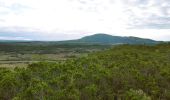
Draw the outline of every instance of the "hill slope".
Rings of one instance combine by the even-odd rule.
[[[114,36],[106,34],[94,34],[96,35],[87,36],[80,39],[76,40],[76,42],[93,43],[97,43],[112,44],[154,44],[159,43],[159,41],[155,41],[150,39],[146,39],[135,37],[128,37]]]

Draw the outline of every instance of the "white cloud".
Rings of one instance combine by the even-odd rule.
[[[65,39],[69,39],[81,37],[80,34],[84,35],[93,34],[99,32],[128,36],[129,35],[151,38],[159,40],[170,40],[169,36],[170,22],[168,21],[170,18],[170,4],[169,0],[0,0],[0,25],[1,29],[5,27],[6,30],[13,31],[32,32],[38,35],[42,35],[43,37],[48,36],[49,39],[58,40]],[[64,38],[62,34],[68,34],[68,36]],[[128,29],[132,27],[134,29]]]

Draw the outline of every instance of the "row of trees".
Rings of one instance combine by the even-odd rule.
[[[117,46],[112,49],[100,52],[97,52],[86,57],[79,58],[68,60],[64,62],[48,63],[50,62],[43,62],[31,64],[25,68],[15,68],[14,70],[3,68],[0,69],[0,99],[3,100],[67,100],[169,100],[170,98],[170,44],[162,44],[157,46],[131,45],[127,45]]]

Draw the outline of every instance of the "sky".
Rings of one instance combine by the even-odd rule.
[[[90,35],[98,33],[104,33],[113,35],[118,36],[134,36],[144,38],[148,38],[156,40],[170,41],[170,0],[0,0],[0,40],[56,40],[54,41],[63,40],[77,39],[85,36]]]

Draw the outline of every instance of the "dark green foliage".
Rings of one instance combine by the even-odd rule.
[[[0,53],[4,53],[17,54],[15,55],[20,54],[54,54],[61,53],[76,52],[80,52],[78,53],[84,52],[88,52],[89,50],[98,49],[100,50],[111,47],[110,45],[91,44],[85,43],[81,44],[83,43],[67,43],[53,42],[55,41],[51,42],[40,42],[37,41],[33,42],[0,42]]]
[[[169,100],[170,98],[170,44],[161,44],[156,46],[134,45],[125,45],[117,46],[112,49],[94,53],[90,54],[86,57],[79,58],[67,60],[63,62],[50,63],[48,62],[42,62],[30,64],[27,68],[15,68],[14,70],[4,69],[0,69],[0,100],[12,100],[10,99],[19,100]]]
[[[155,41],[150,39],[146,39],[135,37],[128,37],[114,36],[106,34],[100,34],[102,33],[98,34],[97,34],[89,36],[84,37],[80,39],[76,40],[69,41],[69,42],[86,43],[93,43],[108,44],[157,44],[161,42],[159,41]]]

